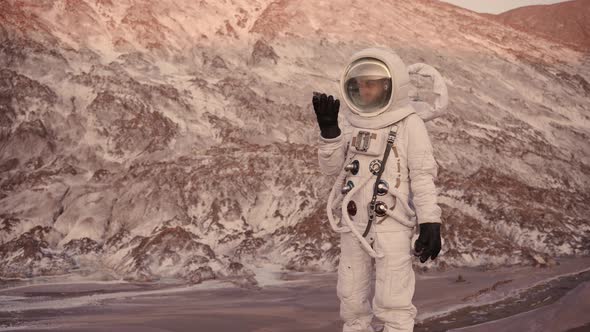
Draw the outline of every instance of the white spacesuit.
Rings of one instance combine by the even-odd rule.
[[[341,129],[337,122],[339,100],[316,93],[313,100],[314,108],[322,131],[318,151],[320,170],[327,175],[339,175],[328,199],[328,218],[334,230],[341,233],[341,251],[338,273],[337,293],[341,303],[340,314],[345,323],[342,331],[372,331],[371,322],[374,315],[385,323],[384,332],[399,331],[412,331],[417,310],[412,303],[415,286],[411,242],[415,226],[420,224],[420,233],[424,232],[424,241],[416,242],[416,254],[423,263],[429,258],[434,259],[440,250],[440,236],[441,210],[437,204],[437,196],[433,180],[437,174],[437,165],[433,156],[433,149],[424,122],[441,114],[447,103],[446,87],[437,71],[428,65],[418,64],[411,66],[410,71],[435,73],[435,90],[439,95],[434,108],[430,108],[424,103],[416,103],[421,112],[419,116],[408,95],[410,84],[409,69],[392,49],[370,48],[357,53],[351,58],[340,79],[341,95],[348,107]],[[374,257],[376,274],[375,295],[371,305],[369,299]]]

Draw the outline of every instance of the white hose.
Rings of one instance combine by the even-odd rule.
[[[405,201],[398,197],[406,196],[408,196],[407,195],[403,193],[396,188],[389,188],[388,193],[392,195],[397,201],[401,203],[405,213],[409,215],[415,214],[414,213],[414,212]]]
[[[347,227],[339,227],[337,222],[334,217],[332,209],[333,209],[335,195],[337,190],[339,190],[338,187],[342,185],[343,182],[346,177],[347,170],[343,169],[338,176],[333,186],[328,198],[327,207],[327,214],[330,225],[335,232],[342,233],[350,231],[345,228]]]
[[[359,185],[354,187],[348,194],[344,197],[342,205],[342,217],[352,233],[356,236],[360,243],[370,256],[376,258],[380,258],[384,257],[384,255],[375,251],[366,240],[360,233],[350,219],[347,212],[347,206],[350,201],[352,197],[355,193],[366,185],[374,177],[369,177]]]
[[[393,210],[386,209],[385,213],[390,217],[401,224],[408,227],[413,228],[415,224],[405,218],[405,215],[401,212],[399,208],[394,208],[398,205],[402,205],[400,206],[406,211],[404,211],[406,215],[412,215],[413,211],[400,197],[405,195],[396,188],[389,188],[388,193],[392,195],[396,203]]]
[[[347,170],[343,169],[338,176],[329,195],[327,205],[327,214],[330,225],[333,230],[338,233],[352,232],[357,238],[363,247],[371,257],[378,258],[384,257],[384,255],[376,252],[356,228],[348,216],[347,206],[353,195],[365,186],[373,177],[368,177],[365,181],[358,185],[348,192],[345,196],[341,195],[335,201],[337,190],[340,190],[347,175]],[[335,203],[339,202],[342,196],[342,203],[341,207],[342,217],[344,219],[346,226],[340,227],[334,217],[332,209],[334,208]]]
[[[405,218],[404,217],[399,210],[400,209],[388,210],[390,209],[386,210],[386,214],[393,219],[401,224],[410,228],[414,228],[415,224]]]
[[[332,211],[334,209],[343,201],[344,195],[338,195],[336,199],[333,202],[331,207]]]

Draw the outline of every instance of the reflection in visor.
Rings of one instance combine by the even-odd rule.
[[[381,61],[374,59],[366,58],[358,60],[350,66],[350,68],[345,77],[345,91],[350,102],[352,102],[361,113],[372,113],[388,105],[392,92],[392,82],[391,77],[387,68]]]

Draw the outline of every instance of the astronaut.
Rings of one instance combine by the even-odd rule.
[[[425,116],[419,114],[409,99],[410,79],[408,68],[394,51],[382,48],[369,48],[354,54],[342,74],[340,81],[340,93],[347,107],[339,124],[338,118],[340,101],[326,94],[314,93],[312,101],[321,132],[318,150],[319,166],[324,175],[338,175],[328,198],[327,216],[333,229],[340,233],[341,252],[338,270],[337,293],[340,300],[340,315],[344,322],[343,332],[374,331],[371,324],[374,315],[384,323],[384,332],[401,331],[413,331],[417,309],[412,303],[415,287],[415,277],[412,265],[412,256],[418,257],[422,263],[436,258],[441,249],[441,210],[437,203],[437,195],[434,183],[437,173],[437,165],[433,156],[433,150],[424,121]],[[375,264],[375,297],[368,301]],[[439,110],[446,107],[446,87],[443,83],[443,101],[437,100]],[[411,242],[415,227],[420,229],[412,251]],[[414,70],[434,68],[418,63]],[[440,74],[438,77],[435,87],[440,87]]]

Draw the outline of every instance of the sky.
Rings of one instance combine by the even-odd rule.
[[[478,1],[470,0],[441,0],[443,1],[478,12],[483,13],[489,13],[496,14],[515,8],[525,6],[543,4],[549,4],[561,2],[565,2],[562,0],[493,0],[476,0]]]

